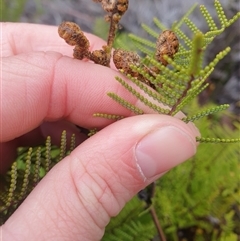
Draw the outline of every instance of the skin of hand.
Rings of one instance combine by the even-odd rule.
[[[198,130],[191,124],[186,124],[176,118],[164,115],[154,114],[147,114],[139,116],[131,116],[131,112],[116,103],[107,96],[106,92],[114,92],[140,107],[139,101],[132,96],[115,80],[115,76],[120,75],[114,68],[108,68],[85,61],[80,61],[72,58],[72,47],[67,45],[57,34],[57,27],[19,23],[2,23],[2,57],[0,140],[1,173],[5,172],[16,155],[15,150],[18,145],[36,145],[42,143],[48,134],[52,136],[53,141],[59,141],[62,130],[66,129],[69,135],[75,132],[78,145],[72,153],[51,169],[16,211],[1,228],[0,232],[2,240],[72,240],[91,241],[100,240],[111,217],[116,216],[124,206],[136,193],[161,176],[170,169],[186,160],[195,154],[197,145],[195,139],[199,134]],[[130,117],[113,123],[109,120],[93,117],[95,112],[112,113]],[[103,129],[88,139],[75,127],[76,125],[86,128],[96,128]],[[104,41],[90,34],[86,34],[91,43],[91,49],[101,49]]]

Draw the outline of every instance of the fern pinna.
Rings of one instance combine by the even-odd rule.
[[[26,148],[20,147],[18,150],[18,156],[17,160],[13,163],[10,169],[5,176],[0,176],[2,183],[0,195],[0,224],[3,224],[8,218],[13,213],[32,190],[38,183],[55,164],[61,160],[75,148],[75,135],[72,134],[69,147],[67,151],[67,138],[66,131],[62,131],[60,147],[53,146],[51,143],[51,138],[49,137],[46,139],[45,146],[41,146],[33,148]]]
[[[228,108],[228,104],[216,106],[209,106],[203,111],[196,103],[196,97],[208,87],[207,79],[218,62],[231,50],[228,46],[223,50],[208,64],[204,65],[204,54],[207,50],[208,45],[229,26],[240,17],[239,12],[230,19],[227,18],[219,1],[215,0],[214,4],[220,23],[219,27],[208,11],[204,6],[200,6],[200,10],[210,30],[204,33],[190,20],[189,16],[198,5],[194,5],[177,23],[172,24],[171,29],[167,29],[156,17],[153,21],[160,31],[156,31],[143,24],[143,29],[157,40],[153,42],[131,34],[130,37],[141,54],[126,50],[126,46],[122,43],[123,49],[116,49],[113,53],[113,59],[116,66],[132,83],[121,77],[115,77],[118,82],[145,105],[157,113],[175,116],[180,110],[188,114],[181,120],[187,123],[195,121]],[[149,240],[155,237],[157,223],[153,224],[151,215],[154,211],[161,221],[166,233],[171,240],[177,240],[176,233],[194,227],[195,233],[204,232],[213,240],[218,240],[221,235],[236,229],[237,225],[233,225],[231,221],[236,219],[235,215],[239,212],[236,200],[238,195],[236,176],[239,165],[235,158],[239,151],[236,147],[229,147],[222,151],[219,144],[215,153],[222,153],[218,157],[208,158],[213,154],[203,145],[202,158],[195,157],[194,162],[188,162],[175,169],[156,183],[156,195],[150,197],[151,201],[148,205],[135,197],[117,218],[113,219],[107,228],[103,240],[145,240]],[[0,203],[0,216],[1,224],[5,221],[52,166],[65,157],[66,153],[66,133],[63,132],[61,147],[57,148],[51,147],[51,140],[47,139],[45,147],[32,148],[28,149],[19,148],[19,157],[5,176],[0,178],[5,182],[1,188]],[[121,0],[113,9],[118,18],[110,12],[107,19],[111,24],[107,45],[98,50],[91,52],[89,48],[89,42],[79,27],[74,23],[64,22],[59,27],[59,34],[69,44],[74,46],[74,57],[79,59],[88,58],[97,64],[109,66],[113,42],[119,21],[128,7],[128,0]],[[198,123],[204,137],[197,137],[196,142],[222,143],[239,142],[239,136],[221,129],[215,130],[209,121],[203,121]],[[145,114],[144,110],[130,103],[115,93],[109,92],[108,96],[136,114]],[[118,120],[126,117],[108,113],[94,113],[94,116]],[[193,34],[193,38],[188,37],[181,29],[183,25],[187,26]],[[200,188],[204,178],[211,181],[211,185],[205,185],[210,188]],[[215,204],[214,208],[206,207],[203,198]],[[216,229],[213,219],[216,218],[224,227]],[[228,180],[223,174],[226,170],[232,175]],[[97,130],[89,130],[89,136],[95,134]],[[105,10],[106,1],[99,0]],[[74,136],[71,141],[71,151],[74,147]],[[217,138],[209,137],[211,133],[217,134]],[[235,162],[227,162],[227,158],[233,158]],[[192,182],[183,182],[178,180],[192,180]],[[220,206],[221,212],[215,209]],[[201,161],[209,159],[209,163]],[[177,183],[173,183],[173,179],[177,179]],[[199,108],[199,112],[192,112]],[[208,212],[201,212],[205,208]],[[174,196],[173,189],[177,191]],[[159,235],[164,241],[164,236]],[[237,123],[235,129],[239,129]],[[152,210],[155,205],[156,211]],[[197,159],[202,159],[199,163]]]
[[[207,79],[213,71],[217,63],[229,53],[231,47],[227,47],[219,53],[216,56],[210,63],[204,66],[204,54],[207,50],[208,45],[229,26],[239,19],[240,11],[230,19],[227,18],[219,1],[214,1],[216,11],[220,22],[219,28],[204,5],[200,5],[200,10],[210,30],[204,33],[187,17],[196,8],[196,4],[184,15],[182,19],[172,25],[171,32],[176,34],[179,41],[178,51],[171,53],[176,44],[170,36],[163,36],[168,29],[155,17],[154,22],[162,33],[160,34],[144,24],[142,26],[146,32],[156,39],[156,43],[131,34],[130,37],[134,42],[136,46],[142,53],[145,57],[141,58],[135,56],[138,54],[125,50],[121,50],[121,54],[114,54],[117,50],[114,51],[113,58],[117,56],[115,63],[116,67],[134,83],[136,88],[122,78],[116,77],[117,81],[143,103],[157,113],[170,115],[173,116],[183,109],[203,91],[208,87]],[[227,109],[230,105],[224,104],[198,112],[192,115],[181,119],[185,122],[194,121],[208,115]],[[136,114],[144,114],[144,111],[123,99],[115,93],[109,92],[108,96]],[[231,139],[227,139],[203,137],[197,137],[196,141],[203,142],[211,142],[215,143],[222,142],[239,142],[240,138]],[[118,116],[111,113],[95,113],[94,116],[115,119],[120,119],[124,117]],[[185,24],[190,29],[193,35],[193,39],[189,38],[180,28]],[[163,49],[162,59],[157,58],[159,54],[159,48]],[[165,51],[163,45],[167,45]],[[158,41],[163,38],[165,40]]]

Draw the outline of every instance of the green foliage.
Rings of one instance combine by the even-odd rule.
[[[192,122],[201,118],[220,111],[226,110],[229,106],[228,104],[222,104],[224,105],[220,105],[216,107],[209,108],[206,110],[204,110],[192,116],[189,116],[182,119],[184,122],[188,123],[189,121],[193,121]]]
[[[109,224],[106,229],[105,234],[102,240],[105,241],[118,241],[125,240],[127,241],[140,240],[144,241],[149,240],[154,237],[155,233],[155,228],[153,222],[147,222],[151,220],[148,213],[144,212],[145,207],[145,203],[136,197],[135,197],[126,205],[124,209],[116,218],[112,218],[111,222]]]
[[[63,131],[61,138],[61,147],[52,146],[50,137],[47,138],[46,142],[45,147],[26,148],[19,148],[18,152],[18,156],[17,160],[13,163],[10,171],[6,175],[0,176],[0,180],[4,183],[1,187],[0,198],[0,224],[3,224],[8,218],[17,208],[31,191],[37,184],[56,163],[64,158],[69,152],[75,148],[75,136],[73,135],[70,142],[70,150],[66,152],[67,146],[67,142],[66,131]]]
[[[219,124],[221,120],[218,113],[225,110],[230,106],[226,104],[217,106],[210,104],[202,109],[197,103],[197,97],[208,85],[206,80],[218,62],[230,51],[229,47],[222,51],[207,66],[203,64],[204,54],[209,44],[230,25],[239,18],[240,13],[228,20],[224,13],[219,1],[215,1],[215,7],[221,24],[219,28],[204,6],[200,6],[200,10],[209,27],[209,32],[202,33],[188,17],[194,9],[196,5],[179,21],[172,26],[172,30],[176,32],[181,41],[179,52],[174,56],[174,60],[165,56],[169,66],[164,66],[155,59],[156,44],[148,40],[129,34],[140,51],[147,56],[142,59],[143,66],[131,66],[132,70],[149,81],[154,89],[148,87],[136,75],[124,74],[136,87],[119,77],[115,78],[121,85],[144,104],[158,113],[166,114],[174,116],[178,111],[184,111],[188,116],[182,119],[185,122],[194,121],[200,129],[203,136],[210,136],[214,134],[217,138],[207,137],[197,137],[196,141],[204,143],[228,143],[239,142],[239,125],[235,123],[234,128]],[[239,200],[239,175],[240,167],[238,158],[240,154],[239,145],[213,145],[202,145],[199,148],[197,155],[189,161],[173,169],[157,182],[155,194],[152,198],[152,202],[165,234],[167,240],[192,240],[196,241],[207,240],[236,240],[240,235],[238,227],[239,223],[238,217],[240,205]],[[150,236],[142,240],[151,240],[156,236],[157,232],[149,213],[142,209],[133,216],[134,211],[138,206],[135,198],[128,205],[116,218],[112,219],[108,226],[103,240],[140,240],[143,236],[142,231],[148,229]],[[143,114],[144,112],[114,93],[108,93],[110,97],[136,114]],[[124,227],[132,227],[133,222],[144,227],[137,229],[140,235],[136,236]],[[183,24],[187,25],[194,35],[192,40],[182,32],[180,28]],[[158,38],[159,34],[147,26],[141,25],[153,38]],[[153,20],[161,30],[166,30],[165,26],[156,19]],[[112,114],[99,113],[95,116],[111,118]],[[158,69],[157,74],[153,76],[148,70],[149,68]],[[127,235],[131,233],[132,239]],[[139,213],[143,213],[142,217]]]
[[[8,21],[15,22],[19,20],[22,14],[24,9],[27,2],[27,0],[10,0],[12,1],[6,0],[2,0],[0,5],[1,21]]]
[[[119,77],[115,79],[127,90],[147,106],[157,112],[173,116],[180,110],[186,113],[188,117],[182,118],[184,122],[195,121],[204,137],[198,137],[197,142],[224,143],[239,141],[239,124],[235,123],[233,127],[219,124],[221,120],[218,112],[226,109],[228,105],[215,106],[211,104],[203,108],[198,105],[196,97],[208,86],[206,80],[218,62],[231,50],[227,48],[219,53],[211,63],[204,65],[204,54],[209,44],[230,25],[240,17],[240,12],[229,20],[225,15],[219,1],[215,1],[215,7],[221,23],[219,28],[205,7],[200,5],[200,10],[209,27],[209,32],[202,33],[188,17],[196,7],[196,4],[186,13],[182,19],[172,25],[172,29],[180,39],[180,45],[179,52],[175,55],[173,60],[167,56],[164,57],[170,65],[165,66],[156,61],[154,56],[156,47],[154,42],[131,35],[136,47],[146,55],[142,60],[142,66],[132,66],[130,68],[149,81],[154,88],[150,88],[135,76],[127,75],[128,78],[136,87]],[[236,240],[236,236],[240,237],[239,224],[239,211],[240,207],[239,198],[239,158],[240,153],[238,145],[224,145],[201,144],[196,156],[189,161],[173,169],[156,183],[156,191],[151,201],[168,241],[180,239],[199,241],[204,240],[208,241],[217,240]],[[49,136],[44,147],[26,148],[18,148],[18,159],[12,164],[11,170],[4,176],[0,176],[2,183],[0,197],[0,224],[4,223],[30,192],[52,167],[74,149],[75,143],[75,136],[71,138],[69,152],[67,146],[66,132],[63,132],[60,147],[52,146]],[[112,219],[107,227],[103,240],[144,240],[151,240],[158,234],[149,211],[149,206],[143,201],[136,197],[129,202],[118,216]],[[136,114],[144,114],[143,110],[130,103],[114,93],[108,93],[108,96]],[[93,116],[118,120],[125,117],[113,114],[97,113]],[[182,24],[187,25],[194,35],[192,39],[184,34],[181,29]],[[141,25],[153,38],[158,38],[159,34],[147,26]],[[161,31],[167,28],[155,17],[154,22]],[[119,45],[128,49],[124,35],[121,41],[116,40]],[[96,134],[97,129],[89,130],[89,136]],[[157,69],[156,75],[147,70],[150,68]],[[5,1],[2,6],[6,9],[10,3]],[[183,235],[191,233],[190,239]],[[3,14],[11,15],[6,10]],[[208,137],[212,135],[216,138]],[[19,4],[25,1],[21,0]]]
[[[143,114],[144,112],[140,109],[127,101],[118,96],[114,93],[108,93],[109,98],[110,97],[117,102],[126,108],[132,111],[133,113],[138,114]],[[127,83],[126,84],[127,86]]]
[[[145,105],[156,112],[173,116],[184,109],[188,105],[203,91],[208,87],[207,79],[214,69],[217,63],[229,53],[231,48],[227,47],[217,55],[208,65],[203,65],[204,54],[207,50],[208,45],[229,26],[240,17],[240,11],[230,19],[227,18],[219,1],[214,1],[216,11],[219,19],[220,24],[219,28],[204,6],[200,6],[200,10],[209,27],[209,31],[203,33],[188,17],[196,7],[195,5],[185,14],[181,20],[173,24],[171,30],[175,32],[180,40],[179,50],[174,56],[174,60],[165,54],[164,58],[168,63],[167,67],[155,58],[156,47],[156,43],[146,39],[130,34],[130,37],[142,53],[146,55],[142,60],[142,64],[130,65],[131,73],[125,73],[122,69],[122,73],[126,75],[129,80],[135,84],[135,87],[122,78],[116,76],[116,79],[120,84]],[[221,105],[190,116],[182,119],[186,122],[194,121],[216,112],[227,109],[227,105]],[[145,112],[114,93],[108,93],[109,96],[123,106],[136,114],[142,114]],[[208,142],[217,143],[222,142],[226,143],[235,142],[239,142],[240,138],[232,139],[211,138],[199,137],[195,140],[199,142]],[[146,25],[141,25],[153,38],[160,38],[158,33]],[[193,37],[192,39],[183,33],[181,28],[184,23],[192,31]],[[156,26],[161,30],[167,29],[159,20],[154,19]],[[104,117],[117,116],[113,114],[97,113],[96,116]],[[167,44],[171,45],[171,40],[164,40],[170,42]],[[150,83],[150,88],[145,83]]]
[[[164,177],[158,181],[156,195],[154,198],[154,205],[158,211],[158,216],[165,229],[165,233],[169,235],[169,240],[175,240],[172,238],[176,235],[175,231],[171,231],[174,226],[175,230],[198,227],[201,230],[199,239],[197,234],[199,230],[195,232],[196,236],[194,240],[200,240],[201,236],[206,238],[203,240],[218,240],[220,237],[229,235],[237,227],[238,223],[233,220],[234,213],[233,206],[239,206],[239,160],[239,146],[235,145],[229,145],[225,147],[221,145],[214,146],[214,151],[212,145],[200,145],[197,155],[189,161],[171,171]],[[204,135],[209,135],[213,129],[217,129],[211,125],[211,121],[202,122]],[[218,125],[218,134],[224,137],[231,133],[225,133]],[[235,137],[239,134],[233,131],[230,136]]]
[[[240,171],[239,158],[240,152],[239,145],[219,145],[209,144],[207,145],[201,144],[195,157],[170,171],[157,181],[155,193],[152,202],[164,232],[168,241],[189,240],[199,241],[226,240],[237,240],[235,236],[240,235],[239,230],[239,219],[238,215],[240,206],[239,197],[240,193],[239,188],[240,182],[239,175]],[[132,211],[137,209],[142,201],[137,202],[135,197],[128,205],[117,217],[112,220],[106,230],[106,238],[111,234],[111,238],[103,240],[125,240],[123,235],[115,229],[124,230],[124,226],[131,225],[131,221],[140,222],[144,226],[146,222],[150,229],[149,233],[155,232],[155,236],[157,232],[148,214],[141,209],[136,213],[129,211],[130,206]],[[229,127],[220,125],[218,121],[214,122],[210,119],[206,119],[198,122],[204,136],[209,136],[212,132],[217,136],[234,139],[239,136],[239,131],[233,130]],[[195,101],[190,108],[202,109]],[[112,229],[114,225],[114,235],[119,239],[114,239]],[[191,233],[191,237],[183,236],[188,234]],[[218,118],[217,114],[211,118]],[[240,128],[236,123],[236,128]],[[141,238],[141,234],[137,237]]]

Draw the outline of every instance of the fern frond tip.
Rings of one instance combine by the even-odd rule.
[[[125,118],[124,116],[117,115],[113,114],[101,113],[97,113],[93,114],[94,117],[98,117],[103,118],[114,120],[119,120]]]
[[[191,121],[192,122],[201,118],[205,116],[207,116],[211,114],[225,110],[228,108],[229,108],[229,104],[225,104],[211,108],[208,109],[200,112],[192,116],[186,117],[182,119],[183,121],[187,123]]]
[[[240,138],[229,139],[221,138],[210,138],[206,137],[208,138],[202,137],[196,137],[196,141],[202,143],[217,143],[215,144],[220,143],[240,143]]]

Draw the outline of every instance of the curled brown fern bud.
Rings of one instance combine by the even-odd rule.
[[[107,51],[101,50],[97,50],[93,51],[90,55],[90,60],[91,60],[97,64],[104,65],[102,66],[107,66],[109,62],[107,53],[105,52]]]
[[[127,11],[128,7],[128,0],[97,0],[97,1],[102,3],[102,7],[105,11],[109,12],[114,13],[118,12],[118,14],[122,15]]]
[[[89,47],[90,45],[88,40],[80,28],[76,23],[70,22],[62,22],[59,26],[58,30],[59,36],[65,40],[66,42],[67,43],[72,46],[75,46],[74,51],[74,55],[73,53],[74,58],[81,59],[85,58],[86,57],[88,58],[90,53],[89,51]]]
[[[141,58],[140,57],[137,53],[120,49],[116,49],[113,53],[113,61],[117,69],[122,69],[125,74],[129,74],[134,77],[138,77],[138,73],[133,71],[130,66],[132,66],[130,65],[140,66],[140,62]]]
[[[128,0],[92,0],[101,4],[104,10],[108,12],[107,21],[111,22],[110,23],[110,27],[108,36],[107,45],[103,46],[101,50],[96,50],[91,53],[89,50],[90,45],[88,40],[77,24],[72,22],[64,22],[59,26],[58,31],[59,35],[70,45],[75,46],[73,53],[74,58],[80,59],[87,58],[98,64],[106,66],[110,66],[111,53],[116,32],[117,31],[119,22],[123,14],[127,11],[128,7]]]
[[[92,53],[87,50],[89,49],[86,49],[78,45],[77,44],[73,50],[73,57],[77,59],[81,60],[85,58],[89,59],[91,57],[89,57],[91,54]]]
[[[143,64],[141,62],[141,58],[136,52],[128,51],[120,49],[116,49],[113,53],[113,61],[117,69],[122,70],[127,76],[128,74],[132,77],[135,77],[142,82],[143,82],[152,88],[155,89],[155,86],[147,79],[137,71],[133,70],[133,68],[131,68],[131,65],[137,67],[144,69],[148,74],[152,76],[155,75],[155,72],[154,72],[149,68]]]
[[[166,66],[168,63],[164,58],[163,56],[166,55],[170,57],[171,58],[173,58],[174,54],[178,51],[179,47],[179,43],[178,39],[176,35],[173,31],[169,30],[164,30],[159,36],[157,40],[156,45],[157,50],[155,55],[156,59],[164,65]]]
[[[128,3],[129,5],[128,0],[118,0],[117,3],[117,9],[120,14],[121,12],[121,16],[122,15],[126,12],[128,8]]]

